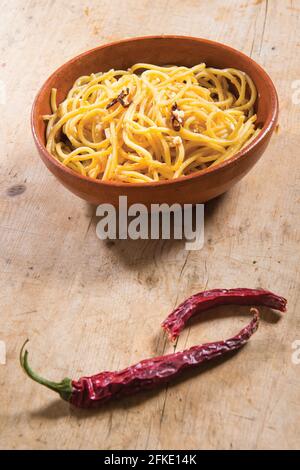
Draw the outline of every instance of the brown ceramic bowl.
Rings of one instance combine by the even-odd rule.
[[[107,202],[118,206],[119,195],[127,195],[129,204],[137,202],[146,204],[148,206],[152,203],[194,203],[207,201],[225,192],[244,176],[253,166],[265,151],[275,127],[278,113],[278,100],[275,88],[269,76],[255,61],[238,51],[225,45],[204,39],[179,36],[153,36],[128,39],[104,45],[79,55],[62,66],[51,75],[42,87],[34,102],[32,112],[32,129],[35,142],[42,160],[48,168],[64,186],[78,196],[94,204]],[[130,184],[119,182],[105,182],[80,175],[59,163],[45,148],[45,124],[41,116],[50,112],[50,92],[53,87],[58,89],[58,102],[62,101],[75,80],[80,76],[110,69],[125,69],[137,62],[147,62],[159,65],[172,64],[190,66],[203,62],[210,66],[221,68],[234,67],[246,72],[253,80],[258,91],[256,107],[258,122],[262,129],[258,136],[245,148],[223,163],[188,176],[169,181],[140,184]]]

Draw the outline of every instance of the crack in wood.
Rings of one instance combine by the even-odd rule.
[[[267,18],[268,12],[268,0],[265,1],[265,6],[264,17],[262,33],[261,38],[259,51],[259,55],[261,55],[262,48],[264,37],[266,25]]]

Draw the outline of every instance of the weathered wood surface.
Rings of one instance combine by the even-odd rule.
[[[0,339],[6,342],[7,365],[0,365],[0,447],[21,449],[94,448],[117,449],[276,448],[300,448],[300,366],[292,363],[292,342],[300,337],[299,272],[299,188],[300,106],[292,102],[292,82],[300,78],[300,1],[206,1],[194,0],[120,1],[116,0],[86,1],[4,1],[1,6],[0,41],[1,124],[0,129],[1,171],[1,261],[0,280],[1,322]],[[205,248],[197,252],[186,252],[183,243],[168,241],[118,241],[114,244],[102,242],[96,238],[94,209],[62,188],[39,160],[32,139],[29,122],[31,104],[40,85],[55,68],[76,54],[103,43],[123,37],[162,33],[195,35],[224,42],[247,53],[267,69],[277,87],[281,104],[280,127],[261,161],[232,191],[206,206]],[[263,286],[286,296],[289,301],[288,315],[280,320],[270,313],[265,315],[259,331],[245,348],[229,360],[209,367],[157,392],[146,393],[106,406],[97,412],[85,412],[71,409],[51,392],[26,379],[17,363],[20,345],[28,336],[32,364],[39,371],[52,379],[91,373],[104,369],[119,369],[141,358],[173,350],[160,331],[160,322],[174,306],[189,295],[205,287]],[[177,348],[224,337],[237,331],[249,319],[237,309],[216,310],[182,333]]]

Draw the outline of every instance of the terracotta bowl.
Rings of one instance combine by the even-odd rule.
[[[64,186],[78,196],[94,204],[111,203],[117,206],[120,195],[127,195],[129,204],[137,202],[146,204],[148,206],[152,203],[194,203],[207,201],[225,192],[237,182],[249,171],[262,155],[268,144],[275,127],[278,113],[278,100],[275,88],[269,76],[255,61],[238,51],[225,45],[204,39],[179,36],[153,36],[128,39],[104,45],[79,55],[62,66],[51,75],[39,91],[33,105],[32,114],[32,126],[33,136],[41,158],[48,168]],[[171,64],[190,66],[203,62],[210,66],[222,68],[235,67],[247,73],[253,80],[258,91],[256,107],[258,122],[262,129],[260,133],[249,145],[225,162],[197,173],[171,181],[140,184],[131,184],[111,182],[104,182],[79,175],[61,164],[45,149],[45,124],[41,116],[50,112],[50,92],[53,87],[58,89],[58,102],[62,101],[75,80],[80,76],[110,69],[125,69],[137,62],[146,62],[160,65]]]

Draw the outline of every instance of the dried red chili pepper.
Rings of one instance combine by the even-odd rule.
[[[125,102],[126,97],[129,95],[129,88],[126,88],[126,90],[121,91],[121,93],[109,103],[106,107],[107,110],[116,104],[119,103],[125,108],[129,107],[130,103],[129,102]]]
[[[250,309],[254,316],[250,323],[236,335],[226,340],[209,343],[193,347],[184,351],[148,359],[142,361],[121,371],[113,372],[106,371],[90,377],[83,377],[77,381],[66,378],[59,383],[52,382],[42,378],[32,371],[28,363],[28,350],[24,351],[25,343],[22,348],[20,355],[20,363],[27,375],[37,382],[58,393],[65,400],[78,407],[87,408],[97,407],[103,403],[111,399],[133,394],[142,390],[150,389],[170,381],[186,369],[195,367],[204,362],[227,353],[241,348],[257,330],[259,322],[259,315],[257,309]]]
[[[177,132],[179,132],[182,124],[183,124],[183,119],[181,115],[182,113],[183,115],[183,111],[179,110],[177,103],[176,102],[172,105],[171,110],[171,121],[173,129]]]
[[[263,306],[284,312],[286,311],[286,306],[287,300],[269,291],[261,289],[236,288],[234,289],[215,289],[201,292],[191,296],[178,306],[163,322],[162,326],[167,332],[172,340],[175,340],[183,329],[190,317],[214,307],[222,305],[246,305]]]

